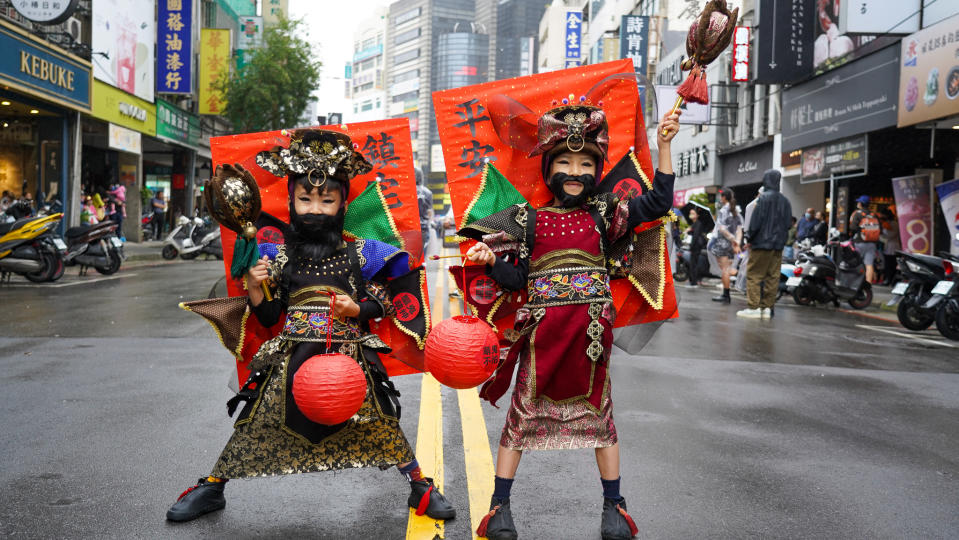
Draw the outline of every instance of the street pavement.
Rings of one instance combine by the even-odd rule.
[[[469,538],[488,503],[495,452],[506,411],[479,403],[475,390],[439,389],[431,377],[413,375],[396,378],[403,405],[402,425],[428,475],[437,477],[460,515],[443,526],[411,517],[405,505],[409,487],[395,470],[364,469],[229,482],[225,510],[185,524],[166,523],[164,513],[180,492],[208,473],[232,429],[224,409],[234,362],[202,319],[177,308],[178,301],[206,297],[224,271],[220,261],[141,261],[128,261],[116,276],[69,276],[56,287],[15,282],[1,287],[0,353],[4,468],[0,469],[0,536],[18,538],[433,538]],[[771,321],[739,320],[734,312],[746,306],[740,295],[728,307],[708,300],[717,290],[679,286],[680,318],[664,323],[638,356],[615,352],[611,371],[616,421],[622,449],[622,491],[644,538],[959,538],[959,391],[959,343],[945,341],[933,331],[907,332],[884,313],[795,306],[786,298]],[[512,506],[521,539],[597,539],[602,498],[592,450],[527,452],[513,488]],[[459,313],[438,268],[430,265],[436,319]]]

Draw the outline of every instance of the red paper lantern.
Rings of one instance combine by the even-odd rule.
[[[323,354],[310,357],[300,367],[294,376],[292,388],[294,400],[299,410],[311,421],[326,425],[334,425],[347,421],[359,411],[365,399],[367,391],[367,382],[363,370],[352,357],[342,354]]]
[[[497,336],[487,323],[475,316],[456,316],[441,322],[432,329],[427,339],[425,347],[425,367],[441,384],[458,389],[473,388],[484,382],[492,375],[499,361],[499,346]]]

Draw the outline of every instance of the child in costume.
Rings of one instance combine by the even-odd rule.
[[[608,127],[603,109],[584,103],[556,107],[538,119],[538,143],[530,156],[542,155],[542,175],[554,197],[550,205],[536,209],[521,203],[476,221],[459,231],[460,236],[481,240],[467,251],[468,260],[486,265],[486,273],[507,290],[527,290],[528,304],[516,314],[518,337],[491,380],[482,387],[481,396],[494,404],[508,389],[518,362],[516,383],[499,446],[490,512],[476,533],[492,540],[516,539],[517,535],[510,508],[510,490],[523,450],[543,449],[595,448],[604,496],[601,530],[603,540],[626,539],[636,534],[635,524],[626,512],[625,499],[620,495],[619,448],[612,412],[609,366],[614,312],[609,284],[612,243],[632,242],[629,235],[636,226],[664,217],[672,206],[674,180],[669,145],[678,130],[678,113],[666,114],[658,130],[659,166],[650,191],[625,201],[610,192],[596,193],[608,149]]]
[[[410,445],[400,427],[397,394],[375,352],[390,352],[386,344],[369,331],[368,320],[395,316],[391,296],[405,291],[402,284],[421,281],[401,278],[424,270],[409,268],[409,255],[386,243],[373,240],[344,241],[342,235],[350,179],[373,169],[347,136],[333,131],[311,129],[294,132],[289,147],[257,154],[257,165],[277,176],[288,176],[290,226],[272,261],[265,256],[245,274],[249,309],[264,327],[271,327],[287,315],[280,335],[264,343],[250,363],[251,376],[238,395],[227,404],[231,416],[241,402],[245,402],[232,435],[209,476],[184,492],[166,514],[169,521],[187,521],[225,507],[224,488],[228,479],[302,473],[360,467],[398,467],[410,482],[409,506],[434,519],[453,519],[456,511],[434,486],[431,478],[423,477]],[[297,408],[292,391],[294,375],[309,357],[338,352],[357,360],[367,379],[367,395],[358,413],[344,423],[330,426],[312,422]],[[241,167],[219,166],[216,173],[226,178],[252,175]],[[218,320],[214,309],[208,317],[224,336],[231,321]],[[260,286],[274,281],[272,299],[267,299]]]

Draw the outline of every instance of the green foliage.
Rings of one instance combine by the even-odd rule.
[[[263,47],[255,51],[248,64],[217,82],[216,86],[224,92],[227,104],[222,115],[231,122],[234,132],[239,133],[273,130],[294,126],[310,102],[312,93],[318,89],[321,63],[313,58],[310,44],[295,34],[303,21],[281,18],[277,25],[267,28],[264,33]]]
[[[154,196],[154,191],[150,189],[143,185],[140,190],[140,195],[142,204],[142,208],[146,209],[150,207],[150,201]]]
[[[709,195],[706,193],[697,193],[689,197],[689,201],[698,203],[709,208],[713,208],[712,204],[709,200]]]

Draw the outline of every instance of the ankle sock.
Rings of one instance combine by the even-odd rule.
[[[620,494],[620,484],[621,476],[614,480],[605,480],[607,479],[600,478],[603,488],[603,497],[619,502],[622,498]]]
[[[414,460],[404,467],[397,467],[400,472],[405,475],[410,482],[419,481],[424,480],[420,467],[417,461],[418,460]]]
[[[493,497],[500,500],[508,499],[510,496],[511,489],[514,479],[510,478],[502,478],[494,475],[494,490]]]

